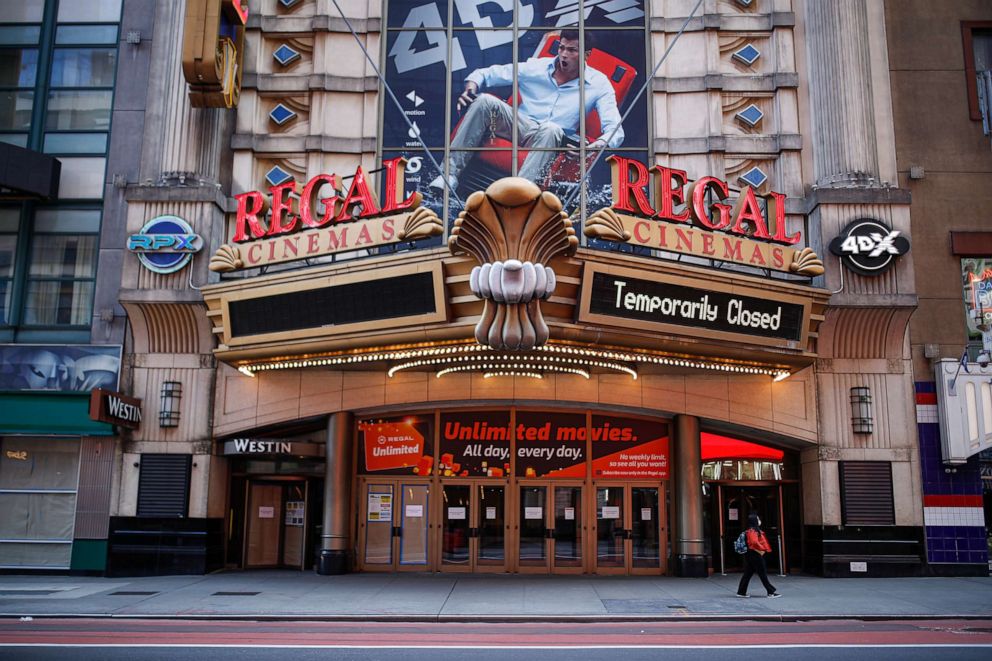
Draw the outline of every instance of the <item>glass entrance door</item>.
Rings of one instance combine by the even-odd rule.
[[[554,484],[553,489],[551,513],[552,519],[552,549],[551,553],[552,569],[555,573],[581,573],[583,569],[585,534],[588,525],[584,519],[585,510],[583,503],[583,489],[581,485],[566,485]]]
[[[364,571],[423,571],[430,568],[430,540],[433,527],[430,516],[430,485],[426,482],[413,482],[388,480],[361,480],[363,498],[362,513],[359,526],[360,569]]]
[[[667,563],[667,524],[665,515],[663,486],[658,484],[632,485],[610,485],[598,484],[596,488],[595,536],[596,552],[596,572],[607,574],[658,574],[665,571]]]
[[[781,534],[779,485],[753,485],[717,484],[717,497],[714,502],[720,509],[719,517],[720,525],[717,531],[719,538],[713,542],[712,548],[717,549],[722,542],[723,571],[743,571],[743,557],[734,551],[733,546],[738,535],[746,528],[749,516],[752,512],[757,514],[761,520],[763,529],[773,549],[773,553],[767,557],[768,568],[770,572],[775,570],[784,571],[785,567],[778,567],[782,558],[779,552],[779,543]],[[720,557],[712,559],[719,571]]]
[[[439,567],[441,571],[504,571],[506,567],[506,543],[508,527],[506,505],[506,482],[476,480],[472,481],[443,482],[441,486],[440,541],[440,552]]]
[[[583,490],[581,484],[537,483],[529,481],[519,485],[517,493],[518,511],[516,554],[518,570],[523,573],[581,573],[584,567],[584,533],[588,524],[584,521]]]

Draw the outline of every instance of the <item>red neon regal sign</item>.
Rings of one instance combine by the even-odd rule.
[[[383,162],[385,196],[380,204],[362,167],[357,168],[348,191],[343,194],[342,178],[336,174],[319,174],[312,178],[299,190],[295,181],[269,187],[267,196],[258,190],[236,195],[237,207],[232,244],[224,244],[210,261],[211,271],[227,271],[257,267],[440,235],[443,231],[443,224],[433,211],[420,207],[421,193],[414,193],[403,200],[405,158],[395,158]],[[321,197],[328,186],[335,194]]]
[[[811,276],[823,274],[823,264],[811,248],[794,248],[802,239],[802,232],[787,232],[784,193],[770,192],[766,197],[767,215],[763,212],[754,189],[747,185],[732,205],[727,203],[730,195],[728,183],[716,177],[705,176],[690,183],[686,171],[658,165],[649,168],[636,160],[615,156],[608,157],[612,170],[613,203],[610,208],[599,210],[588,219],[584,232],[588,237],[629,243],[650,248]],[[653,186],[657,208],[649,201],[648,186]],[[707,197],[714,197],[719,201],[707,203]]]

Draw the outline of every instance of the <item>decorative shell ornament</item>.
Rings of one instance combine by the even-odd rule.
[[[822,261],[817,255],[813,249],[807,247],[795,253],[793,260],[789,267],[790,271],[802,275],[812,277],[824,274],[824,266]]]
[[[612,208],[603,208],[592,214],[586,221],[584,233],[587,237],[619,242],[627,242],[631,237],[630,232],[625,229],[617,213]]]
[[[228,244],[222,244],[211,258],[208,266],[209,270],[217,272],[227,272],[243,268],[244,264],[241,256],[239,247]]]
[[[407,217],[402,228],[397,233],[397,237],[403,241],[413,241],[443,234],[443,223],[433,210],[423,207],[418,207],[411,213]]]
[[[543,345],[549,339],[549,330],[541,312],[540,301],[550,297],[556,288],[556,274],[547,264],[554,256],[574,254],[579,243],[570,219],[563,212],[560,200],[528,180],[516,177],[508,177],[496,181],[483,192],[476,192],[469,196],[455,223],[448,244],[452,254],[469,254],[480,263],[471,271],[470,286],[474,294],[485,301],[483,314],[475,329],[475,337],[480,344],[501,350],[527,350]]]

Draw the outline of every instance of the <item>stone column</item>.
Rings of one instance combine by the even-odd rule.
[[[323,575],[348,573],[352,565],[351,551],[351,523],[352,511],[351,504],[350,473],[353,439],[353,415],[349,412],[337,412],[328,418],[325,459],[324,509],[320,557],[317,572]]]
[[[674,468],[674,489],[673,498],[676,510],[674,532],[675,574],[682,577],[706,577],[708,573],[704,550],[701,465],[701,451],[699,421],[695,416],[677,415],[674,420],[674,438],[671,464]]]
[[[869,40],[877,35],[870,35],[866,0],[807,0],[804,4],[809,91],[814,151],[814,178],[817,186],[880,186],[879,164]]]

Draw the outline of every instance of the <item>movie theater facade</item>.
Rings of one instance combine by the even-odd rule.
[[[141,451],[191,452],[189,516],[214,522],[223,556],[207,566],[316,568],[320,573],[390,571],[704,575],[741,568],[732,544],[752,512],[759,514],[773,543],[772,569],[840,575],[918,573],[921,567],[922,513],[906,326],[914,302],[910,257],[900,255],[881,276],[846,270],[824,247],[863,215],[909,234],[908,199],[890,186],[848,185],[858,172],[873,172],[873,182],[896,181],[889,114],[816,113],[837,69],[847,71],[858,94],[888,70],[876,53],[847,54],[824,38],[806,45],[802,26],[821,21],[821,35],[856,31],[872,44],[882,17],[768,0],[705,2],[644,94],[638,94],[689,12],[682,2],[594,4],[569,16],[549,3],[431,1],[345,4],[347,23],[326,2],[266,0],[247,20],[244,77],[231,140],[231,192],[226,201],[185,199],[178,208],[207,247],[190,268],[203,285],[193,332],[200,376],[186,384],[182,402],[210,403],[208,445],[183,428],[134,432]],[[538,144],[526,113],[556,112],[522,74],[528,61],[555,63],[570,26],[578,28],[584,75],[558,85],[558,98],[586,104],[586,111],[561,114],[563,141]],[[178,299],[149,291],[124,305],[136,317],[136,354],[170,317]],[[470,74],[491,111],[477,131],[457,101]],[[133,194],[127,220],[135,230],[168,205]],[[125,453],[120,500],[135,494],[141,479]],[[134,360],[136,383],[158,383],[153,359]],[[183,271],[156,279],[158,289],[186,289]],[[185,109],[191,140],[210,111]],[[798,52],[808,48],[820,58],[806,63]]]

